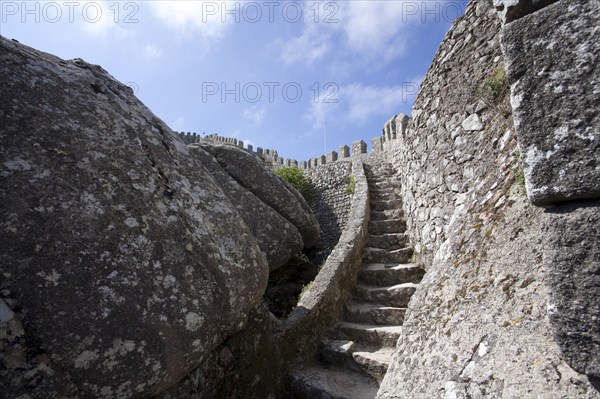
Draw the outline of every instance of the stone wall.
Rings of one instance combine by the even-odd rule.
[[[370,210],[368,186],[362,160],[356,157],[352,164],[352,172],[356,180],[355,192],[352,199],[352,204],[348,222],[338,243],[317,276],[308,292],[302,297],[297,306],[287,319],[277,327],[277,336],[283,362],[286,366],[316,356],[319,343],[327,330],[331,328],[339,320],[356,281],[362,264],[363,249],[367,241]]]
[[[312,187],[312,197],[311,206],[319,223],[321,230],[321,236],[319,242],[320,247],[329,247],[333,248],[337,243],[347,221],[349,212],[352,195],[347,191],[350,180],[352,166],[352,162],[344,160],[319,166],[305,171],[308,180]]]
[[[500,150],[509,157],[515,146],[507,132],[512,122],[492,110],[478,93],[495,70],[502,67],[503,63],[499,40],[499,22],[488,1],[483,0],[470,3],[465,17],[456,21],[453,28],[444,39],[422,84],[406,129],[398,129],[397,139],[388,139],[383,146],[398,169],[402,185],[402,192],[408,227],[414,237],[415,251],[425,259],[425,265],[431,265],[434,255],[448,236],[448,229],[452,219],[458,217],[466,198],[476,190],[489,192],[489,188],[495,184],[502,187],[509,183],[503,181],[494,168]],[[506,96],[499,101],[508,102]]]
[[[528,68],[513,76],[511,57],[523,57],[524,46],[511,46],[515,52],[504,61],[501,49],[501,23],[490,0],[472,1],[444,39],[425,78],[406,131],[381,146],[380,152],[369,155],[373,163],[391,159],[402,181],[402,192],[409,233],[427,272],[410,303],[394,358],[379,392],[378,398],[418,397],[437,398],[575,398],[598,398],[598,319],[600,315],[598,271],[598,201],[575,202],[548,210],[534,206],[524,191],[532,186],[531,173],[523,170],[520,154],[522,125],[513,126],[511,108],[546,113],[555,112],[541,104],[547,98],[532,91],[525,96],[515,83],[526,74],[554,73],[550,89],[569,81],[569,74],[554,70],[561,62],[531,60]],[[543,46],[556,55],[570,53],[559,42],[574,42],[590,51],[578,69],[583,72],[598,53],[588,39],[590,32],[582,27],[572,33],[573,22],[597,18],[597,12],[577,10],[584,3],[597,6],[598,2],[571,2],[564,0],[522,19],[540,37],[531,43],[552,40]],[[505,64],[509,67],[506,80],[512,85],[512,106],[508,106],[509,92],[492,101],[484,94]],[[597,119],[586,108],[584,120],[591,125],[586,134],[597,138]],[[583,162],[592,174],[598,157],[581,151]],[[565,84],[564,89],[580,95],[593,81],[578,89]],[[550,27],[564,12],[569,14],[559,26]],[[573,137],[586,129],[574,126]],[[521,42],[527,35],[514,35]]]

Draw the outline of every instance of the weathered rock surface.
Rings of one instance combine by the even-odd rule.
[[[594,273],[595,242],[597,218],[591,216],[592,207],[572,216],[556,216],[530,204],[517,180],[520,164],[517,160],[516,134],[509,118],[490,105],[479,106],[478,88],[486,84],[502,62],[500,47],[500,24],[491,1],[470,2],[464,16],[456,21],[441,45],[417,97],[406,135],[391,142],[393,153],[379,152],[378,157],[392,156],[402,184],[403,209],[407,219],[407,234],[418,249],[417,260],[423,260],[427,271],[409,304],[395,355],[378,393],[379,398],[575,398],[600,398],[593,384],[595,328],[588,324],[593,320],[598,289]],[[477,114],[482,130],[468,130],[461,124],[472,114]],[[564,312],[561,320],[550,314],[557,296]],[[580,234],[558,226],[568,221],[580,224]],[[554,112],[540,99],[541,119]],[[557,278],[551,278],[553,259],[559,263]],[[541,14],[542,10],[511,23],[508,27]],[[575,336],[555,341],[558,334],[574,332]],[[538,59],[530,59],[531,68],[541,68]],[[553,287],[553,282],[561,278],[568,281]],[[579,344],[585,354],[573,353]],[[575,317],[575,308],[587,314]],[[588,89],[580,86],[577,91],[582,95]],[[575,327],[577,320],[587,324]]]
[[[319,225],[312,211],[299,192],[287,185],[270,170],[264,168],[261,160],[254,155],[238,147],[204,142],[199,144],[202,148],[212,154],[227,173],[253,194],[276,211],[296,227],[302,236],[305,247],[311,247],[319,240]]]
[[[594,0],[578,1],[563,0],[507,25],[503,31],[502,42],[507,68],[507,75],[512,88],[511,100],[514,111],[515,126],[525,165],[525,174],[528,196],[534,204],[543,205],[569,200],[600,198],[600,114],[598,110],[600,99],[600,3]]]
[[[509,23],[526,15],[536,11],[558,0],[493,0],[493,5],[497,9],[500,19],[505,23]]]
[[[257,240],[268,261],[270,272],[282,266],[294,255],[300,252],[303,247],[302,237],[297,229],[288,221],[242,186],[221,167],[215,158],[200,147],[193,146],[190,150],[191,155],[197,157],[208,170],[235,207]]]
[[[2,247],[0,258],[0,390],[12,397],[51,398],[88,397],[136,397],[153,395],[186,376],[221,342],[240,329],[264,292],[268,275],[268,264],[252,233],[214,179],[169,128],[134,97],[130,89],[112,78],[104,69],[81,60],[65,61],[0,37],[0,76],[2,99],[0,107],[0,240]]]
[[[545,229],[548,251],[544,253],[544,265],[549,274],[548,285],[551,295],[548,305],[548,311],[555,334],[555,338],[568,362],[574,369],[589,376],[600,389],[600,207],[600,203],[596,201],[588,203],[575,203],[548,210],[549,221]]]
[[[282,387],[282,374],[279,353],[273,333],[273,324],[270,319],[271,315],[265,303],[261,302],[250,312],[246,326],[242,331],[229,338],[212,353],[208,360],[177,384],[154,399],[220,399],[224,398],[239,399],[272,399],[279,398]]]

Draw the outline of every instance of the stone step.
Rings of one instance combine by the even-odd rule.
[[[370,198],[371,204],[372,204],[384,201],[390,201],[398,198],[399,194],[395,191],[393,190],[389,190],[391,191],[384,192],[370,193]]]
[[[379,325],[401,325],[403,324],[406,308],[398,308],[380,304],[375,304],[368,302],[363,302],[353,301],[346,306],[346,310],[344,320],[350,322],[355,323]]]
[[[364,324],[344,322],[338,322],[332,331],[332,338],[337,339],[351,340],[360,345],[379,347],[395,347],[397,341],[402,331],[402,326],[387,326]]]
[[[399,249],[405,247],[408,243],[408,235],[405,233],[386,233],[388,234],[374,235],[369,235],[367,243],[367,246],[375,248],[379,248],[387,250],[394,250]]]
[[[398,188],[399,186],[399,182],[395,182],[387,180],[383,181],[372,182],[372,184],[369,182],[368,186],[374,188],[382,189],[385,188]]]
[[[358,284],[355,287],[355,297],[360,300],[377,304],[381,303],[393,307],[406,308],[409,302],[411,297],[416,290],[418,284],[412,283],[403,283],[392,286],[384,287],[373,286]]]
[[[402,209],[390,209],[392,210],[375,211],[371,211],[371,220],[376,221],[380,221],[390,219],[399,219],[403,218],[404,214]]]
[[[391,172],[381,172],[372,176],[367,176],[368,183],[373,182],[394,182],[394,183],[399,181],[399,178]]]
[[[389,264],[373,263],[375,264],[366,264],[361,271],[359,276],[359,280],[367,285],[378,286],[391,286],[406,283],[419,283],[424,275],[425,271],[417,264],[399,264],[395,263]]]
[[[375,398],[379,387],[376,380],[364,374],[343,368],[339,368],[331,366],[317,365],[306,365],[302,367],[292,371],[289,375],[290,388],[289,397],[297,399],[370,399]]]
[[[372,220],[369,225],[369,234],[378,235],[390,233],[402,233],[406,231],[406,223],[403,219],[397,218],[399,219],[377,220]]]
[[[395,348],[393,347],[385,347],[383,348],[360,348],[353,352],[352,356],[355,362],[360,366],[362,370],[381,383],[389,367]]]
[[[320,353],[320,360],[325,363],[341,367],[349,367],[353,362],[352,354],[356,348],[356,344],[352,341],[344,340],[327,340],[322,343],[322,347]]]
[[[399,199],[381,200],[377,200],[371,199],[371,210],[377,211],[395,209],[401,209],[402,207],[402,201]]]
[[[364,263],[370,264],[373,263],[395,263],[399,264],[408,263],[414,253],[414,249],[411,247],[407,247],[399,249],[393,250],[387,250],[379,248],[366,247],[364,252],[363,259]]]

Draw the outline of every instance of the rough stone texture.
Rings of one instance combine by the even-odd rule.
[[[0,381],[3,393],[38,398],[150,396],[173,384],[199,365],[218,344],[240,329],[265,290],[269,266],[252,233],[206,169],[167,126],[138,101],[129,88],[113,79],[104,69],[79,60],[65,61],[0,37],[0,76],[2,100],[0,107],[0,221],[0,292],[1,296]]]
[[[319,242],[319,247],[329,247],[331,250],[337,243],[346,224],[349,215],[352,195],[347,192],[352,167],[352,163],[348,161],[339,161],[311,169],[307,171],[306,176],[312,188],[313,194],[311,206],[319,223],[321,230]]]
[[[358,156],[362,154],[366,154],[367,152],[367,145],[364,141],[360,140],[353,143],[352,144],[352,155],[353,157]]]
[[[503,23],[509,23],[524,16],[534,12],[559,0],[493,0],[493,4],[498,12],[498,15]]]
[[[507,74],[511,87],[511,100],[514,110],[516,130],[523,155],[528,196],[534,204],[543,205],[569,200],[600,197],[600,114],[598,110],[600,98],[600,3],[595,0],[577,1],[563,0],[505,26],[502,37],[503,50],[506,58]]]
[[[496,209],[492,204],[479,208],[476,197],[468,207],[475,212],[452,227],[459,241],[450,240],[446,246],[447,257],[434,265],[432,270],[425,275],[409,306],[395,356],[379,391],[378,398],[459,398],[463,399],[504,398],[538,398],[551,399],[574,398],[600,398],[585,376],[574,371],[565,361],[558,346],[554,342],[548,314],[550,290],[541,258],[546,248],[542,233],[545,218],[542,210],[530,205],[526,199],[515,194],[507,199],[507,204]]]
[[[300,193],[277,176],[271,171],[265,168],[259,158],[236,147],[207,143],[199,143],[199,146],[212,154],[227,173],[253,194],[280,214],[296,227],[302,236],[305,248],[313,246],[319,240],[319,225],[310,208]]]
[[[346,145],[342,145],[344,146],[340,146],[338,150],[339,158],[346,158],[350,156],[350,148]]]
[[[583,284],[581,290],[569,291],[567,286],[553,288],[550,265],[543,258],[553,253],[550,237],[563,231],[551,226],[552,235],[546,228],[555,217],[530,204],[514,176],[519,169],[515,133],[510,119],[489,105],[481,107],[478,89],[502,62],[499,41],[500,23],[490,1],[473,1],[468,6],[464,17],[457,20],[441,45],[417,97],[407,132],[388,143],[383,152],[370,155],[369,163],[391,157],[402,184],[403,207],[411,240],[419,250],[417,256],[428,270],[408,306],[403,329],[394,358],[377,396],[383,398],[596,398],[600,396],[586,375],[579,373],[568,364],[571,354],[587,370],[595,368],[586,354],[575,356],[567,347],[576,348],[576,339],[591,345],[596,330],[585,325],[575,330],[578,334],[559,346],[554,340],[553,326],[568,325],[569,310],[562,321],[555,321],[548,314],[557,292],[598,297],[598,288],[591,285],[595,276],[589,276],[593,269],[593,238],[586,239],[581,275],[588,270],[588,279],[579,279]],[[478,116],[483,129],[467,131],[462,125],[473,113]],[[592,299],[581,304],[588,310],[582,321],[591,322],[594,310]],[[569,243],[582,242],[566,231],[560,245],[567,251]],[[588,217],[583,226],[593,226],[596,219]],[[583,346],[593,357],[592,346]]]
[[[273,271],[282,266],[294,255],[300,252],[303,247],[302,237],[297,229],[283,217],[238,183],[235,179],[225,172],[214,157],[199,147],[192,147],[190,151],[191,155],[197,157],[212,175],[238,212],[255,237],[269,264],[269,270]]]
[[[403,207],[407,215],[407,226],[414,238],[415,249],[426,265],[431,265],[438,248],[448,237],[449,224],[469,194],[475,190],[489,189],[496,181],[484,181],[497,157],[491,157],[500,146],[511,144],[502,150],[509,154],[515,144],[509,140],[510,134],[505,134],[513,123],[485,106],[480,107],[479,89],[494,70],[503,65],[499,39],[500,23],[490,2],[482,0],[469,3],[465,16],[457,20],[444,39],[422,84],[412,112],[412,117],[404,134],[397,133],[397,139],[385,143],[381,158],[390,157],[397,168],[402,188]],[[469,119],[478,121],[477,131],[467,131],[462,124]],[[474,127],[469,123],[466,128]],[[503,101],[508,102],[508,95]]]
[[[312,286],[299,302],[288,318],[277,327],[277,337],[283,363],[287,366],[306,359],[315,356],[320,341],[324,335],[342,315],[344,305],[351,294],[351,288],[355,284],[362,262],[362,254],[368,235],[369,213],[369,196],[367,183],[363,165],[361,159],[354,159],[351,173],[356,177],[356,186],[348,222],[338,243],[315,279]]]
[[[600,217],[600,203],[596,201],[588,203],[576,203],[554,208],[548,211],[549,221],[545,231],[547,252],[545,252],[543,262],[545,267],[549,272],[548,286],[551,292],[551,298],[548,309],[556,340],[570,365],[576,370],[589,376],[598,388],[600,388]]]
[[[273,326],[267,306],[263,302],[250,312],[249,318],[244,330],[230,338],[217,348],[203,364],[175,386],[155,398],[157,399],[273,399],[281,397],[282,383],[282,372],[280,362],[279,353],[273,333]]]

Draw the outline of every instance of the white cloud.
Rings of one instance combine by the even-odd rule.
[[[263,119],[266,112],[265,108],[264,107],[252,106],[252,107],[244,109],[243,112],[242,116],[246,119],[250,120],[251,121],[256,125],[260,125]]]
[[[73,19],[82,29],[87,34],[96,38],[105,38],[110,35],[114,35],[121,39],[131,36],[132,32],[119,25],[119,17],[115,15],[114,6],[103,0],[98,1],[73,2],[70,8],[64,7],[61,12],[62,18],[65,20]],[[59,5],[59,3],[53,2],[49,2],[53,4]]]
[[[361,61],[376,61],[380,64],[388,63],[404,53],[409,39],[427,12],[442,13],[444,9],[442,6],[446,0],[438,0],[424,5],[425,2],[415,2],[411,0],[354,0],[346,2],[320,2],[320,20],[315,22],[314,11],[315,4],[311,3],[310,9],[305,9],[302,34],[286,40],[279,38],[273,44],[280,50],[280,58],[285,65],[302,64],[310,65],[331,55],[327,62],[344,66],[343,57],[350,57],[356,66],[356,55],[360,54]],[[330,16],[336,19],[337,23],[324,23],[325,16]],[[426,15],[428,23],[437,19],[436,15]],[[337,9],[326,8],[335,3]]]
[[[307,23],[301,35],[293,37],[287,40],[278,39],[273,43],[280,51],[280,58],[284,64],[289,65],[297,63],[303,63],[307,65],[311,65],[316,61],[322,59],[329,49],[329,36],[320,31],[315,24]]]
[[[159,21],[180,33],[186,35],[200,35],[202,38],[215,41],[223,37],[229,25],[236,22],[235,16],[224,14],[224,2],[206,1],[152,1],[147,3]],[[235,7],[242,7],[245,1],[237,1]]]
[[[335,115],[339,108],[339,102],[329,102],[330,92],[322,92],[317,99],[312,101],[308,110],[303,117],[308,120],[311,124],[313,131],[322,131],[327,122],[332,122],[335,117]]]
[[[162,56],[162,50],[159,48],[149,43],[147,43],[144,47],[143,51],[146,56],[150,58],[158,58]]]
[[[403,52],[406,45],[406,40],[418,15],[408,13],[408,3],[414,4],[416,2],[404,0],[384,1],[357,0],[345,3],[345,7],[340,10],[340,25],[344,32],[347,45],[355,52],[367,53],[367,55],[383,57],[384,61],[389,61]]]
[[[348,86],[342,89],[342,95],[347,102],[348,106],[344,118],[352,122],[362,123],[372,116],[387,116],[397,112],[401,105],[407,103],[416,92],[418,88],[417,84],[413,82],[408,82],[400,85],[388,86],[381,86],[354,84]]]

